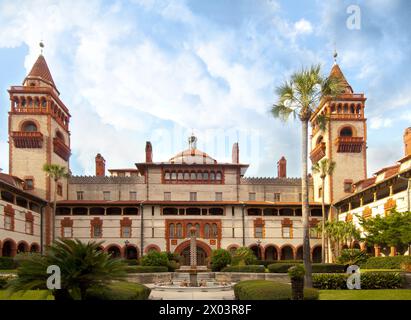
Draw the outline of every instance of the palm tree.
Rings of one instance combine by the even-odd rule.
[[[55,225],[54,227],[55,219],[56,208],[57,196],[57,190],[58,182],[63,178],[67,178],[70,174],[66,171],[66,167],[55,164],[47,164],[47,163],[43,165],[43,170],[49,178],[50,177],[54,182],[54,195],[53,204],[52,225],[52,241],[54,241],[55,237]]]
[[[126,275],[126,264],[119,259],[113,259],[105,252],[98,249],[102,242],[93,242],[83,243],[77,239],[73,240],[69,239],[59,239],[49,246],[45,256],[38,254],[20,254],[15,257],[19,263],[19,267],[17,272],[18,277],[10,282],[9,289],[13,292],[35,289],[47,289],[46,283],[50,274],[47,273],[47,268],[52,265],[59,266],[61,273],[61,289],[55,289],[52,292],[56,300],[85,299],[87,290],[92,287],[106,288],[108,284],[114,280],[122,280]]]
[[[325,191],[325,178],[332,175],[335,168],[336,164],[335,162],[326,158],[324,158],[319,162],[315,163],[312,167],[312,171],[316,173],[320,173],[320,177],[322,182],[321,196],[322,206],[322,233],[321,231],[322,237],[322,263],[326,262],[325,261],[325,201],[324,197]]]
[[[303,231],[303,254],[304,266],[306,270],[305,281],[307,287],[312,287],[312,271],[310,257],[309,218],[309,197],[307,167],[308,123],[313,112],[322,99],[336,96],[342,93],[343,87],[341,79],[334,77],[323,77],[320,73],[320,66],[316,65],[309,68],[304,68],[299,72],[292,74],[290,79],[276,89],[278,100],[277,104],[274,104],[271,110],[273,116],[284,121],[288,120],[290,115],[297,116],[301,122],[302,147],[301,152],[302,186],[302,209]],[[316,117],[316,121],[320,128],[325,128],[326,117],[320,115]]]

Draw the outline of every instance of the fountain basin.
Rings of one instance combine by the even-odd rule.
[[[193,291],[198,292],[204,292],[223,291],[227,291],[232,290],[233,284],[234,283],[225,283],[223,284],[215,282],[207,282],[206,286],[199,286],[195,287],[191,286],[182,286],[181,283],[165,283],[155,284],[153,288],[153,290],[162,291],[193,292]]]

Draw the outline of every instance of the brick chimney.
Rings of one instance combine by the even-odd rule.
[[[282,157],[277,163],[278,178],[286,178],[287,176],[286,172],[286,168],[287,162],[284,156],[282,156]]]
[[[236,143],[234,143],[232,149],[232,163],[238,164],[239,162],[239,146],[238,142]]]
[[[411,127],[409,127],[405,129],[404,136],[404,144],[405,156],[410,156],[411,154]]]
[[[148,141],[147,140],[145,149],[146,159],[146,163],[151,163],[152,161],[152,146],[150,141]]]
[[[95,158],[96,174],[96,176],[105,176],[105,160],[101,154],[99,153],[98,153]]]

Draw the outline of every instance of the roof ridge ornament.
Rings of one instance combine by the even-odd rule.
[[[197,137],[194,136],[194,133],[192,133],[192,135],[188,138],[189,148],[189,149],[193,151],[194,150],[197,148]]]
[[[44,43],[42,39],[39,43],[40,50],[40,54],[43,55]]]

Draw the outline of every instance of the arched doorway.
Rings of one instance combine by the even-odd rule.
[[[125,258],[128,259],[138,259],[138,252],[136,247],[132,246],[127,246],[127,248],[125,250]]]
[[[261,251],[261,246],[253,245],[251,246],[250,247],[250,248],[253,252],[254,254],[257,259],[261,260],[262,256],[261,252],[262,250]]]
[[[206,265],[207,263],[207,254],[203,248],[199,247],[197,247],[197,265]],[[183,249],[182,253],[181,251],[181,255],[183,258],[183,265],[190,265],[190,247],[188,246],[187,248]]]
[[[277,249],[273,246],[267,246],[265,249],[265,260],[278,260],[278,254]]]
[[[359,242],[355,241],[352,246],[353,249],[361,249]]]
[[[294,260],[294,255],[293,250],[291,246],[284,246],[281,250],[281,260]]]
[[[3,242],[2,251],[2,256],[7,257],[14,257],[16,253],[16,244],[11,240],[6,240]]]
[[[17,247],[17,253],[24,253],[29,251],[29,249],[28,244],[24,242],[20,242]]]
[[[299,246],[297,249],[296,254],[296,259],[299,260],[303,260],[303,246]]]
[[[30,252],[35,253],[39,253],[40,251],[40,247],[37,243],[33,243],[30,248]]]
[[[115,246],[109,246],[107,250],[108,254],[112,255],[111,256],[111,258],[119,258],[121,256],[121,252],[119,247]]]
[[[321,258],[321,254],[322,256],[321,252],[322,250],[320,245],[315,247],[314,246],[312,253],[312,261],[315,263],[320,263],[322,259]]]

